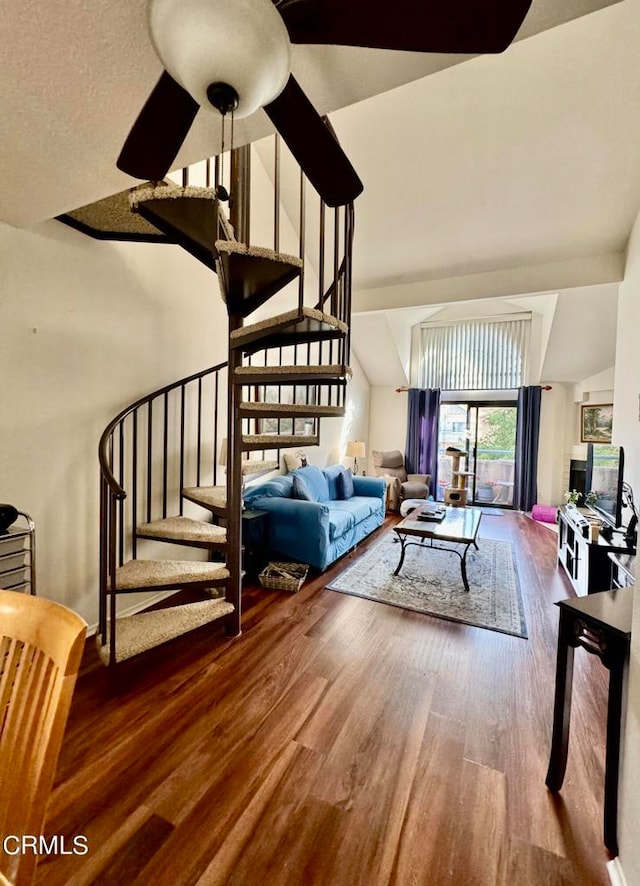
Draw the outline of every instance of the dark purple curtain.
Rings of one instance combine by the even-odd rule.
[[[537,472],[539,433],[542,390],[540,386],[526,386],[519,389],[517,402],[518,408],[516,431],[516,457],[514,477],[514,491],[513,506],[515,510],[530,511],[537,500]]]
[[[407,433],[405,451],[405,465],[408,473],[417,473],[432,474],[431,489],[434,496],[437,489],[437,468],[438,426],[440,399],[440,389],[426,389],[410,388],[408,394],[408,410]]]

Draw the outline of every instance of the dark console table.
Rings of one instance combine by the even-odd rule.
[[[242,513],[243,566],[247,578],[254,581],[268,560],[268,512],[260,509],[245,509]]]
[[[607,719],[604,803],[604,843],[614,857],[618,853],[617,821],[621,734],[624,727],[624,713],[628,670],[634,587],[630,586],[558,602],[560,613],[552,742],[546,784],[554,793],[562,788],[567,762],[571,708],[574,649],[579,646],[598,656],[609,671],[609,685]]]

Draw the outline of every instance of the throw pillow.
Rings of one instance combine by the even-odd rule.
[[[292,472],[302,467],[306,467],[308,463],[306,455],[303,453],[297,452],[299,453],[287,453],[283,454],[283,460],[288,472]]]
[[[351,472],[344,467],[338,477],[338,487],[340,494],[340,498],[343,500],[347,500],[354,496],[354,489],[353,476]]]
[[[253,483],[246,486],[243,493],[243,497],[245,504],[250,504],[253,500],[263,497],[292,497],[293,493],[293,488],[292,477],[285,475],[279,475],[264,483]]]
[[[293,487],[294,497],[299,500],[304,500],[313,502],[317,501],[312,490],[309,487],[304,478],[300,476],[296,471],[293,476]]]
[[[313,496],[313,500],[317,502],[325,502],[330,500],[330,496],[329,485],[326,478],[321,470],[317,467],[309,465],[300,468],[293,474],[294,478],[298,476],[303,478]]]
[[[338,485],[338,480],[341,473],[344,469],[342,465],[338,464],[335,464],[321,469],[328,485],[329,495],[329,500],[336,501],[341,499],[340,489]]]

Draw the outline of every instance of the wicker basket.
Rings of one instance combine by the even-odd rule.
[[[258,576],[260,582],[263,587],[268,589],[283,590],[294,592],[299,591],[305,581],[309,567],[307,564],[303,564],[288,562],[270,562]]]

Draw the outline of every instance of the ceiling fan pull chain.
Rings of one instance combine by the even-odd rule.
[[[225,142],[225,114],[221,114],[221,143],[220,166],[220,173],[219,182],[216,187],[215,192],[216,196],[219,201],[226,202],[229,200],[229,195],[227,190],[224,186],[224,164]]]
[[[231,121],[230,144],[230,158],[232,154],[234,149],[234,110],[232,107],[231,112]],[[233,196],[229,193],[228,198],[229,209],[233,208]]]

